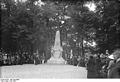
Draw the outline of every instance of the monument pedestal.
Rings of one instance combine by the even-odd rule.
[[[56,58],[52,57],[46,62],[49,64],[66,64],[65,60],[61,57],[60,58]]]

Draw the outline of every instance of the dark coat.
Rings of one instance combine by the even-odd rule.
[[[95,61],[94,59],[89,59],[91,60],[88,60],[87,66],[87,70],[88,74],[87,72],[87,78],[96,78],[97,74],[96,76],[96,72]]]
[[[118,62],[117,62],[113,68],[111,70],[108,78],[120,78],[120,61]]]
[[[87,70],[91,71],[95,71],[95,60],[93,59],[89,59],[87,63]]]

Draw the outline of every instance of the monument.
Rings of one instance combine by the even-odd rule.
[[[67,62],[63,59],[62,54],[63,49],[60,42],[60,31],[58,31],[60,30],[56,31],[55,40],[53,48],[51,50],[51,58],[46,62],[49,64],[65,64]]]

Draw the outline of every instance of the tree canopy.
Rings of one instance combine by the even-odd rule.
[[[82,54],[88,50],[90,50],[94,52],[105,52],[105,50],[109,50],[111,51],[115,49],[120,47],[120,41],[119,37],[120,33],[120,27],[118,18],[119,16],[119,5],[117,1],[113,1],[105,0],[107,1],[99,0],[93,0],[95,1],[87,0],[80,1],[78,0],[64,0],[66,1],[61,0],[57,0],[53,1],[49,0],[38,0],[27,0],[24,2],[19,1],[21,0],[2,0],[1,3],[1,8],[2,12],[1,17],[1,33],[2,31],[1,39],[2,37],[1,44],[1,48],[8,52],[13,51],[17,51],[19,50],[24,51],[28,50],[32,53],[37,49],[39,49],[41,53],[46,53],[46,54],[50,53],[51,46],[53,46],[55,34],[56,30],[60,29],[61,35],[61,43],[64,49],[64,53],[70,54],[69,53],[72,48],[74,53],[79,55]],[[88,6],[85,6],[85,4],[91,5],[90,4],[91,1],[96,7],[95,11],[90,11]]]

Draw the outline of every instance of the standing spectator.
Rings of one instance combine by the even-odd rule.
[[[41,59],[42,59],[42,64],[46,63],[45,62],[45,57],[43,52],[43,55]]]
[[[107,78],[107,74],[108,70],[107,68],[109,64],[110,59],[108,58],[101,58],[101,73],[100,71],[101,75],[101,78]]]
[[[34,63],[32,61],[32,57],[33,56],[29,55],[28,56],[29,62],[28,60],[29,64],[30,64]]]
[[[78,66],[86,67],[85,66],[85,62],[83,57],[79,57],[78,62],[79,60]]]
[[[109,62],[109,64],[107,68],[108,71],[107,76],[109,77],[110,72],[112,68],[113,68],[115,64],[115,60],[111,59]]]
[[[77,56],[73,56],[72,61],[72,65],[77,66],[78,62],[77,60]]]
[[[35,65],[36,63],[36,53],[33,53],[33,59]]]
[[[106,56],[109,56],[109,52],[110,51],[106,50]]]
[[[25,58],[25,52],[23,52],[20,56],[20,63],[21,65],[26,63],[24,62],[26,61]]]
[[[110,71],[109,74],[108,78],[120,78],[120,49],[118,49],[114,51],[113,54],[114,58],[116,62],[115,64]]]
[[[19,54],[16,54],[16,65],[18,65],[20,61],[20,57]]]
[[[96,78],[96,72],[95,61],[93,57],[94,56],[90,56],[87,63],[87,69],[88,71],[87,78]]]
[[[3,63],[2,62],[3,58],[2,55],[2,51],[0,49],[0,65],[1,67]]]
[[[39,54],[35,53],[34,54],[34,64],[36,65],[40,63],[39,58]]]
[[[78,65],[76,66],[80,66],[80,62],[81,58],[82,57],[78,56],[77,61],[78,61]]]
[[[11,53],[8,57],[8,65],[11,65],[11,55],[10,57]]]
[[[40,58],[39,54],[36,54],[36,60],[37,64],[40,64]]]
[[[96,64],[95,63],[96,68],[97,78],[102,77],[100,76],[101,74],[100,75],[101,67],[101,62],[100,55],[98,55],[95,60]]]
[[[15,58],[12,54],[11,59],[11,64],[14,65],[15,63]]]
[[[4,53],[3,58],[3,64],[6,65],[7,63],[7,55],[8,54]]]

